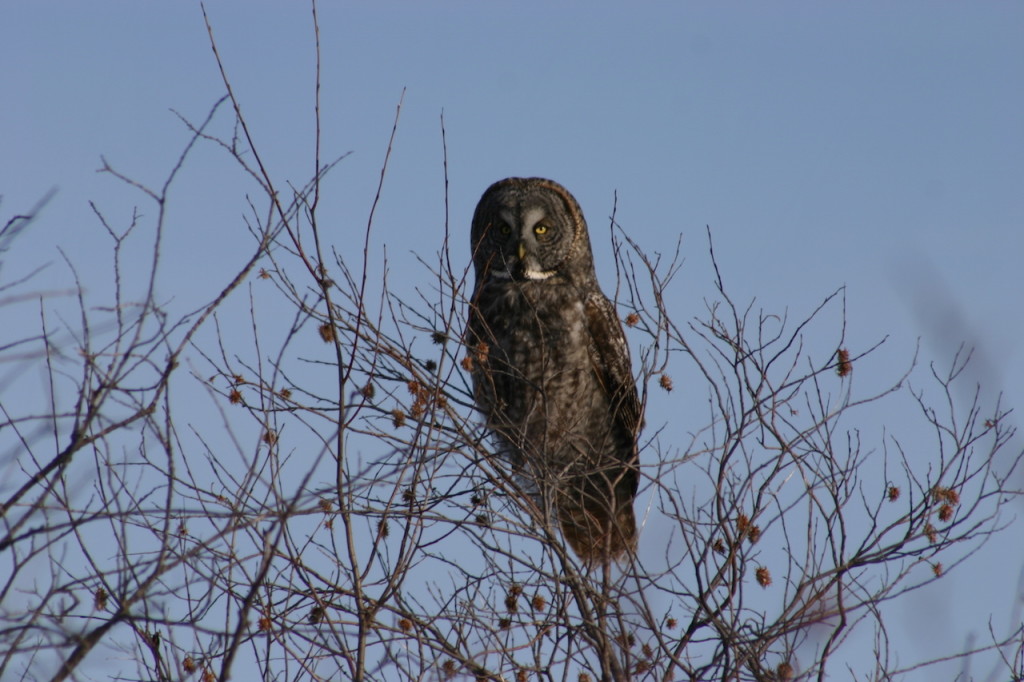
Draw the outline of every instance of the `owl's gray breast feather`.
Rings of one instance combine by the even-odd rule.
[[[549,457],[565,443],[553,442],[568,431],[579,441],[586,432],[594,447],[631,464],[635,458],[635,439],[640,427],[641,410],[629,360],[628,347],[612,303],[598,290],[585,293],[560,278],[542,282],[493,280],[479,286],[470,318],[470,344],[485,344],[488,362],[474,371],[478,402],[490,408],[490,427],[521,448],[537,447],[537,436],[544,440]],[[635,474],[630,485],[635,491]]]

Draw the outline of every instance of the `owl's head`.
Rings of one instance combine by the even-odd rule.
[[[508,178],[492,184],[484,193],[477,206],[472,223],[472,244],[477,283],[492,280],[546,280],[557,276],[578,284],[594,278],[593,262],[586,223],[576,200],[566,189],[556,182],[541,178]]]

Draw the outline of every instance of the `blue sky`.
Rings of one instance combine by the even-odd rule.
[[[326,158],[352,152],[331,175],[323,213],[338,224],[334,245],[341,250],[360,242],[399,98],[405,93],[398,133],[374,234],[375,254],[388,250],[400,286],[416,286],[413,252],[431,255],[438,249],[444,210],[440,115],[446,122],[452,225],[458,257],[468,260],[468,224],[476,200],[490,182],[514,174],[556,178],[577,196],[590,222],[600,272],[611,287],[608,217],[617,192],[619,224],[649,252],[670,252],[681,233],[686,264],[673,285],[673,307],[680,320],[701,313],[713,292],[704,234],[710,225],[727,285],[734,298],[800,315],[837,287],[847,285],[850,347],[863,348],[889,334],[890,340],[862,387],[881,386],[903,369],[920,337],[925,361],[946,361],[963,340],[978,347],[977,379],[1011,405],[1024,405],[1024,269],[1024,3],[650,3],[638,7],[607,3],[383,2],[321,6],[323,146]],[[124,219],[136,198],[99,169],[101,155],[126,174],[154,185],[162,181],[188,137],[170,109],[199,121],[223,92],[198,4],[190,2],[3,3],[0,7],[0,207],[4,217],[26,209],[54,186],[58,193],[1,272],[5,280],[47,261],[54,289],[70,284],[54,247],[69,249],[98,303],[110,251],[87,204],[90,199]],[[304,3],[211,2],[207,10],[229,75],[275,178],[302,182],[311,175],[313,55],[310,10]],[[185,311],[201,303],[241,261],[245,185],[222,156],[205,149],[190,159],[177,190],[188,200],[174,207],[162,291]],[[973,631],[983,637],[988,603],[1004,621],[1024,557],[1019,531],[908,604],[974,614],[924,638],[907,619],[913,654],[944,653]],[[995,590],[978,597],[979,580]]]

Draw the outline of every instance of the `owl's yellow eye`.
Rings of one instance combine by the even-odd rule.
[[[534,231],[536,235],[543,235],[547,232],[549,228],[547,226],[542,224],[539,224],[534,227]]]

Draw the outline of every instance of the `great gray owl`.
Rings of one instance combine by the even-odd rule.
[[[503,453],[553,506],[564,536],[579,557],[591,565],[617,559],[635,549],[637,532],[632,504],[638,488],[637,438],[641,423],[641,409],[624,334],[613,305],[601,290],[596,277],[586,222],[574,197],[558,183],[542,178],[508,178],[491,185],[481,197],[473,218],[471,237],[476,280],[466,333],[476,402]]]

